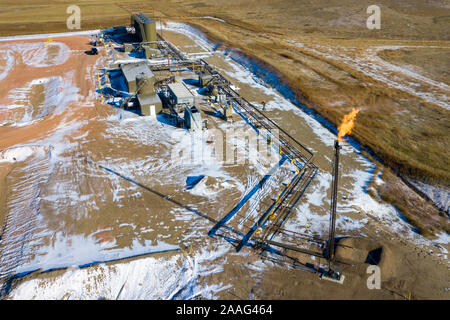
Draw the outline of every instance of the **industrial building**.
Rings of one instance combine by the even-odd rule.
[[[162,111],[162,102],[158,95],[155,91],[155,85],[154,87],[155,79],[153,73],[149,74],[144,73],[136,74],[137,99],[139,103],[140,109],[141,114],[145,116],[154,116]]]
[[[172,106],[177,110],[181,110],[184,108],[195,105],[194,104],[194,96],[185,85],[185,84],[180,82],[176,82],[174,83],[168,84],[168,89]]]
[[[123,73],[130,93],[135,93],[139,104],[141,114],[145,116],[153,116],[161,112],[162,112],[162,102],[155,90],[155,76],[144,60],[143,62],[122,64],[121,69]]]
[[[186,107],[184,113],[184,119],[186,127],[191,131],[199,131],[203,130],[203,125],[202,118],[200,112],[195,106],[190,106],[192,107]]]
[[[141,114],[144,116],[154,116],[157,114],[162,112],[162,104],[161,100],[158,95],[158,94],[153,93],[155,94],[138,94],[137,97],[139,103],[140,109]]]
[[[149,43],[148,45],[152,48],[157,48],[156,40],[157,41],[156,25],[155,21],[149,18],[143,13],[135,13],[137,14],[132,14],[131,19],[131,25],[133,25],[135,29],[136,34],[139,38],[140,42]]]
[[[126,83],[128,87],[128,92],[136,92],[136,79],[137,75],[141,74],[145,74],[149,78],[155,79],[153,73],[145,61],[142,61],[137,63],[133,63],[121,64],[121,69],[124,75]],[[153,79],[153,83],[147,85],[153,86],[154,81]]]

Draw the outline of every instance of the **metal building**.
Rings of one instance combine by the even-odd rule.
[[[145,61],[141,61],[143,62],[133,63],[123,64],[121,65],[121,69],[125,77],[126,82],[130,93],[135,92],[137,87],[136,84],[136,79],[138,75],[143,74],[148,78],[152,78],[154,79],[154,75],[150,68],[146,63]],[[154,80],[153,81],[154,84]]]
[[[162,103],[158,95],[159,94],[154,93],[152,94],[138,94],[137,97],[139,103],[140,109],[141,114],[144,116],[157,116],[155,115],[162,112]]]
[[[136,14],[132,14],[131,19],[131,24],[134,25],[135,30],[141,42],[156,42],[157,40],[156,25],[155,21],[149,18],[143,13],[138,13]],[[148,45],[153,48],[157,48],[157,43],[152,43]]]
[[[145,61],[140,61],[142,62],[123,64],[120,66],[123,73],[130,93],[135,93],[139,104],[141,114],[145,116],[153,116],[161,112],[162,112],[162,102],[155,90],[154,83],[155,85],[155,76]]]
[[[168,84],[168,89],[171,99],[171,103],[176,109],[181,110],[184,106],[184,108],[195,105],[194,104],[194,96],[190,91],[185,85],[184,83],[180,82],[174,82],[176,83],[172,83]]]
[[[200,131],[204,128],[203,127],[202,119],[200,111],[194,106],[190,107],[185,108],[184,117],[185,123],[187,128],[191,131]]]
[[[145,116],[154,116],[158,113],[162,112],[162,102],[158,95],[155,91],[154,83],[156,78],[152,75],[142,73],[137,75],[136,74],[137,99],[139,103],[141,114]]]

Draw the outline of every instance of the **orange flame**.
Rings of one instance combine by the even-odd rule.
[[[343,137],[351,133],[351,131],[354,126],[354,121],[356,117],[357,113],[361,110],[353,108],[351,112],[349,114],[345,115],[342,122],[338,127],[338,141],[340,142],[344,141]]]

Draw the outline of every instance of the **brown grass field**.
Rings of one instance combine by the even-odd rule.
[[[200,29],[212,39],[226,46],[239,49],[277,72],[280,76],[296,93],[300,101],[337,125],[345,114],[355,107],[360,109],[352,136],[377,154],[390,170],[382,176],[390,183],[376,190],[374,196],[395,204],[419,230],[442,227],[448,230],[448,219],[435,207],[408,188],[403,188],[403,183],[398,177],[415,178],[428,183],[449,186],[450,176],[450,124],[448,107],[450,63],[450,6],[448,1],[423,1],[419,0],[397,1],[381,0],[377,2],[381,9],[381,30],[370,30],[366,27],[367,7],[374,3],[364,0],[325,1],[285,0],[262,1],[216,0],[205,1],[193,0],[137,1],[133,0],[115,1],[24,0],[19,4],[15,1],[5,0],[0,3],[0,36],[39,33],[66,32],[67,6],[75,4],[81,7],[82,30],[96,29],[129,24],[130,13],[141,11],[157,19],[187,22]],[[380,78],[377,73],[367,74],[373,60],[413,71],[413,75],[387,67]],[[225,20],[204,19],[205,15]]]

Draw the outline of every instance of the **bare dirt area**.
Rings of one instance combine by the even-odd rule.
[[[375,32],[365,29],[365,4],[355,1],[320,4],[297,1],[256,2],[216,1],[156,1],[153,8],[132,0],[106,6],[101,19],[93,13],[106,5],[101,1],[81,1],[84,30],[129,23],[129,11],[144,11],[163,20],[157,31],[189,58],[202,58],[233,83],[239,93],[313,152],[318,172],[276,240],[287,241],[289,231],[324,238],[328,235],[335,125],[353,108],[360,109],[352,136],[342,146],[337,223],[337,259],[345,277],[343,284],[329,281],[310,271],[326,268],[326,259],[298,253],[296,262],[260,252],[249,246],[236,253],[237,242],[255,223],[267,203],[272,203],[295,174],[295,167],[287,161],[274,171],[281,158],[277,152],[264,154],[248,149],[246,138],[255,130],[235,112],[231,121],[223,121],[220,108],[203,95],[197,85],[197,75],[186,69],[170,73],[190,89],[209,130],[194,134],[176,126],[167,114],[147,118],[102,101],[97,73],[108,65],[112,56],[127,58],[125,53],[99,47],[99,56],[86,55],[91,38],[87,35],[52,37],[47,35],[27,40],[18,38],[0,41],[0,252],[1,299],[449,299],[448,278],[449,221],[445,199],[437,204],[413,189],[409,177],[437,188],[438,199],[444,198],[448,178],[448,57],[449,40],[445,30],[448,5],[439,1],[392,5],[382,1],[383,28]],[[30,33],[30,27],[47,32],[65,31],[65,3],[22,5],[8,12],[11,2],[2,3],[0,30],[6,35]],[[231,131],[236,134],[233,141],[236,151],[232,162],[217,160],[214,134],[225,135]],[[368,267],[378,266],[382,276],[380,289],[370,289]],[[212,227],[233,209],[238,211],[220,232],[208,237]],[[9,19],[18,23],[18,29],[7,29]],[[31,16],[44,12],[38,19],[30,23]],[[193,146],[201,148],[200,157],[192,150]],[[306,250],[317,244],[301,243]]]

